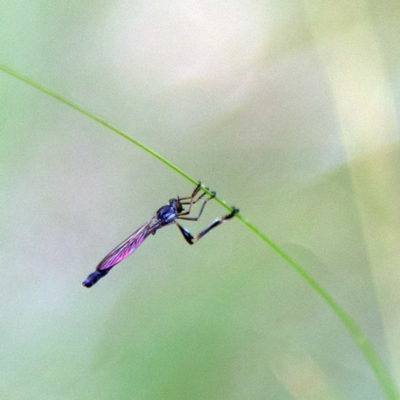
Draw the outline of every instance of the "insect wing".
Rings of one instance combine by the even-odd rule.
[[[159,222],[155,223],[152,219],[137,230],[123,242],[110,252],[99,264],[96,269],[98,271],[105,271],[110,269],[133,253],[136,250],[149,234],[154,233],[160,226]]]

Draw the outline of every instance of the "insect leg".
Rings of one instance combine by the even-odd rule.
[[[216,193],[217,192],[212,192],[212,195],[208,198],[204,200],[197,217],[184,217],[184,215],[188,215],[190,213],[191,207],[189,207],[189,210],[178,215],[177,218],[178,219],[186,220],[191,221],[197,221],[200,217],[205,207],[206,203],[210,200],[215,197]],[[199,197],[198,201],[200,199]]]
[[[181,204],[185,205],[189,204],[189,207],[187,211],[180,213],[180,215],[186,215],[190,214],[193,205],[196,203],[208,193],[204,192],[196,199],[195,198],[195,197],[198,192],[201,185],[200,181],[199,184],[194,191],[191,197],[189,202],[182,202],[180,198],[180,200]],[[201,211],[202,211],[206,202],[215,197],[216,193],[212,191],[212,194],[208,199],[204,200]],[[209,190],[209,187],[205,189]]]
[[[195,204],[198,201],[208,193],[204,192],[196,199],[194,199],[195,195],[194,197],[184,198],[179,198],[180,203],[183,205]],[[191,199],[188,201],[183,201],[181,200],[186,200],[184,199]],[[208,190],[209,190],[209,188],[205,188]]]
[[[196,195],[199,191],[202,184],[201,185],[201,181],[198,181],[198,184],[191,195],[191,196],[180,198],[180,200],[192,200]]]
[[[179,224],[176,221],[175,223],[181,232],[187,242],[191,245],[195,243],[211,230],[225,221],[233,217],[240,211],[236,208],[232,206],[232,212],[214,221],[212,224],[195,236],[191,236],[193,235],[187,230]],[[203,207],[204,209],[204,203],[203,205],[202,209]]]

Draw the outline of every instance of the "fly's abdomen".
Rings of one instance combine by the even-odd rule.
[[[87,277],[86,280],[83,281],[82,285],[87,288],[89,288],[93,286],[95,284],[110,271],[108,270],[104,270],[98,271],[96,270]]]

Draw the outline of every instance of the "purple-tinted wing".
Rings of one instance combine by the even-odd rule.
[[[153,218],[138,229],[123,242],[110,252],[98,265],[93,273],[89,275],[82,285],[89,288],[95,284],[100,279],[106,275],[110,270],[110,269],[133,253],[148,236],[153,233],[162,226],[160,221],[155,218]]]

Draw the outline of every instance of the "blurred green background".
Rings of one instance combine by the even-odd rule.
[[[393,1],[191,1],[187,2],[91,1],[17,1],[0,3],[0,61],[60,93],[137,138],[210,187],[280,245],[312,274],[358,322],[400,387],[400,256],[399,169],[400,4]],[[207,400],[300,399],[384,399],[383,391],[345,328],[317,294],[282,259],[236,219],[213,231],[193,247],[187,245],[175,227],[164,228],[90,291],[82,289],[81,282],[106,253],[135,230],[172,197],[190,195],[193,186],[148,154],[78,112],[5,74],[0,72],[1,263],[0,398],[5,399],[203,399]],[[211,202],[199,222],[183,224],[195,234],[226,210]]]

